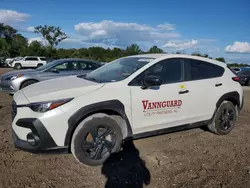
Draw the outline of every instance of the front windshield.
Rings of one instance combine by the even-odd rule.
[[[38,67],[38,68],[35,69],[38,71],[42,71],[53,66],[54,64],[58,62],[58,60],[54,60],[56,61],[53,61]]]
[[[121,58],[113,61],[91,72],[87,75],[86,75],[85,79],[103,83],[106,82],[114,82],[124,80],[136,71],[151,61],[155,59],[154,58],[142,57],[128,57],[124,58]]]

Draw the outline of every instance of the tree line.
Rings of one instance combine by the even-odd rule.
[[[47,45],[43,45],[40,41],[33,41],[30,43],[28,43],[28,39],[21,35],[17,30],[10,26],[0,22],[0,58],[2,59],[18,57],[29,56],[43,56],[49,59],[72,58],[85,58],[105,62],[109,62],[115,59],[126,56],[131,55],[150,53],[168,53],[163,51],[163,50],[156,46],[152,46],[148,51],[144,51],[136,44],[132,44],[124,49],[120,48],[104,48],[96,46],[91,47],[87,48],[78,48],[80,49],[73,48],[69,49],[61,48],[57,48],[58,44],[69,37],[62,31],[60,27],[50,26],[45,25],[41,26],[34,27],[34,33],[37,33],[41,35],[47,43]],[[200,56],[213,59],[207,54],[193,53],[190,55]],[[226,62],[223,57],[219,57],[214,59],[222,62]],[[242,66],[247,66],[244,64],[234,64],[235,67]],[[174,52],[179,54],[183,52],[181,52]]]

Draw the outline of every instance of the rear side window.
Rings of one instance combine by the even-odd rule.
[[[40,58],[41,61],[46,61],[46,58]]]
[[[37,61],[39,60],[35,57],[28,57],[24,59],[27,61]]]
[[[223,67],[207,62],[198,60],[191,59],[187,59],[185,60],[186,70],[186,80],[193,80],[208,79],[212,78],[221,77],[225,71]]]
[[[79,64],[79,70],[94,70],[100,67],[98,64],[86,61],[80,61]]]

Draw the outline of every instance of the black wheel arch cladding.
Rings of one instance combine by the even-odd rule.
[[[88,105],[83,107],[78,110],[69,118],[68,123],[68,129],[66,134],[65,141],[64,145],[69,147],[73,133],[77,126],[82,120],[90,115],[101,112],[108,111],[112,111],[119,115],[125,120],[127,128],[128,136],[130,136],[134,133],[132,133],[132,129],[129,121],[126,115],[125,110],[123,103],[118,100],[109,100],[107,101],[99,102]]]
[[[238,92],[236,91],[232,91],[234,92],[230,92],[226,93],[220,97],[221,98],[217,101],[215,110],[213,115],[211,119],[212,120],[213,120],[219,107],[223,102],[223,101],[228,100],[226,101],[231,101],[233,104],[238,106],[238,109],[241,109],[240,102],[240,96]]]
[[[57,147],[56,143],[55,142],[47,130],[39,119],[33,118],[25,118],[23,119],[19,119],[16,123],[17,126],[20,127],[27,128],[31,129],[31,132],[36,135],[40,138],[40,144],[32,149],[41,150],[56,147]]]
[[[236,105],[240,107],[240,96],[238,92],[237,91],[233,91],[233,92],[226,93],[220,97],[221,98],[217,101],[216,105],[217,109],[223,101],[227,100],[231,101],[234,105]]]
[[[34,79],[27,79],[29,80],[25,80],[20,84],[20,88],[21,90],[23,86],[29,82],[35,83],[40,82],[38,80]]]

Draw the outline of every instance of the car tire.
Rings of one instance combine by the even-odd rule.
[[[250,86],[250,81],[249,79],[246,85],[249,86]]]
[[[225,135],[231,132],[235,125],[235,124],[238,114],[235,106],[232,102],[228,101],[224,101],[219,107],[216,112],[215,116],[214,116],[212,124],[208,125],[208,129],[212,132],[218,135]]]
[[[20,63],[16,63],[14,66],[14,69],[18,69],[18,70],[22,68],[21,64]]]
[[[43,64],[39,63],[37,66],[37,68],[41,66],[43,66]]]
[[[90,116],[81,121],[74,132],[72,137],[71,142],[70,148],[73,155],[78,162],[85,165],[92,166],[98,166],[103,164],[105,160],[109,157],[111,153],[115,153],[120,151],[123,139],[122,131],[120,127],[118,122],[113,117],[103,113],[98,113]],[[110,136],[110,140],[107,140],[107,136]],[[104,131],[99,132],[101,128]]]
[[[20,87],[20,89],[22,89],[26,87],[35,83],[37,83],[37,81],[35,80],[27,80],[29,81],[25,81]]]

